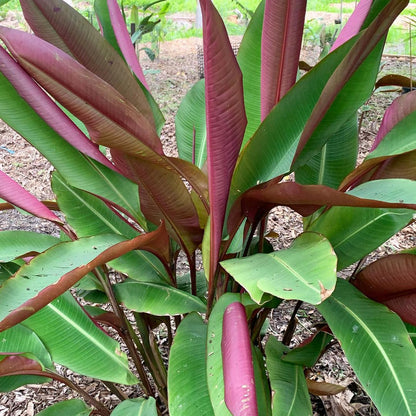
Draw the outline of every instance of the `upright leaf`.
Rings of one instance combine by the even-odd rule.
[[[213,278],[219,256],[223,225],[231,180],[236,161],[239,153],[246,125],[241,71],[234,56],[223,21],[210,0],[200,0],[203,19],[204,43],[204,54],[207,134],[207,157],[211,222],[210,223],[210,290],[212,294],[214,282]]]
[[[146,399],[142,398],[132,399],[125,400],[116,406],[116,408],[112,411],[111,415],[114,416],[157,416],[158,414],[155,400],[152,396]]]
[[[292,87],[296,80],[298,69],[300,52],[302,44],[304,23],[306,8],[306,0],[288,1],[279,1],[279,2],[268,0],[265,6],[261,48],[262,58],[261,91],[261,104],[262,120],[266,117],[274,106],[288,90]]]
[[[112,25],[119,47],[125,58],[128,64],[137,77],[144,86],[148,89],[147,83],[142,69],[138,61],[136,53],[132,42],[126,27],[126,24],[124,20],[120,9],[118,4],[116,0],[107,0],[107,4]]]
[[[144,94],[126,64],[120,56],[86,19],[62,0],[21,0],[22,9],[27,21],[36,35],[59,48],[65,52],[70,54],[88,69],[110,84],[141,111],[151,119],[152,113]]]
[[[305,377],[302,366],[285,362],[281,359],[284,353],[290,350],[273,337],[270,337],[266,345],[266,363],[269,374],[273,400],[272,404],[273,416],[293,416],[302,415],[309,416],[313,414]]]
[[[169,361],[168,381],[169,405],[170,414],[173,416],[194,416],[196,408],[202,414],[208,416],[213,416],[214,413],[208,392],[207,377],[206,349],[207,335],[207,326],[199,315],[195,313],[191,313],[182,321],[176,333],[170,354]],[[193,360],[188,360],[191,355]]]
[[[254,416],[258,415],[256,392],[253,365],[253,360],[251,352],[251,345],[247,322],[245,307],[240,302],[234,302],[227,306],[224,314],[221,346],[223,365],[225,396],[225,401],[232,414],[236,416]]]

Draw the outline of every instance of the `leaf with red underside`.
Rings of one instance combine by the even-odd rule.
[[[206,116],[207,132],[207,159],[210,205],[210,264],[209,271],[211,284],[214,285],[214,275],[218,262],[222,232],[229,192],[231,179],[242,142],[247,122],[245,113],[242,80],[242,75],[232,50],[224,24],[219,14],[210,0],[200,0],[203,22]],[[209,291],[213,293],[213,286]]]
[[[416,326],[416,255],[401,253],[388,256],[380,259],[370,264],[360,272],[352,282],[355,286],[368,297],[387,306],[401,317],[403,321]]]
[[[35,80],[49,93],[85,124],[93,141],[99,144],[109,147],[116,147],[126,153],[141,154],[148,154],[150,149],[159,154],[163,153],[161,144],[153,123],[153,119],[147,114],[140,111],[109,84],[90,71],[59,49],[37,37],[17,30],[0,27],[0,37],[6,44],[12,55]]]
[[[42,365],[37,361],[27,357],[23,354],[8,354],[0,353],[0,357],[6,355],[6,358],[0,361],[0,377],[9,376],[34,372],[42,372],[43,370]]]
[[[234,416],[254,416],[258,415],[256,392],[254,381],[254,373],[250,338],[247,323],[246,312],[244,307],[240,302],[235,302],[228,305],[224,313],[221,347],[223,364],[225,399],[226,404],[228,408]]]
[[[340,187],[340,189],[347,189],[368,180],[387,178],[402,177],[414,180],[416,179],[416,135],[413,127],[416,120],[416,90],[395,99],[384,115],[380,128],[372,148],[372,152],[367,157],[365,161],[346,177]]]
[[[156,231],[128,240],[119,235],[111,234],[100,235],[84,238],[74,241],[57,244],[36,257],[28,264],[24,265],[13,277],[4,282],[0,289],[0,296],[2,300],[0,307],[0,332],[22,321],[32,315],[69,289],[84,276],[95,268],[121,256],[130,251],[138,249],[147,249],[150,245],[154,253],[155,248],[163,253],[168,242],[163,225]]]
[[[306,6],[306,0],[300,0],[292,1],[288,0],[282,1],[270,1],[266,1],[264,16],[262,36],[262,45],[261,49],[262,57],[261,94],[262,120],[266,117],[272,108],[293,85],[295,83],[298,70],[300,52],[302,43]]]
[[[169,163],[166,157],[152,160],[136,158],[118,151],[112,150],[113,161],[136,182],[139,183],[139,189],[141,208],[147,219],[157,225],[163,219],[169,233],[182,247],[188,254],[192,253],[202,240],[202,233],[197,212],[191,196],[173,164]]]
[[[98,146],[92,143],[78,128],[47,95],[9,54],[2,48],[0,48],[0,61],[1,71],[23,99],[62,137],[80,151],[114,170],[114,167],[106,157],[99,151]]]
[[[65,52],[70,54],[84,66],[111,85],[140,110],[143,114],[147,114],[150,118],[152,113],[142,90],[132,75],[131,71],[120,56],[88,21],[62,0],[21,0],[21,5],[26,20],[36,35],[59,48]]]
[[[406,6],[409,2],[406,0],[391,0],[377,16],[367,28],[365,32],[360,36],[355,45],[335,71],[325,86],[301,135],[292,164],[292,169],[295,169],[308,161],[312,155],[311,152],[316,153],[313,149],[317,144],[311,143],[307,146],[308,142],[315,130],[320,124],[331,107],[340,92],[360,66],[372,52],[376,51],[376,47],[383,39],[394,20]]]
[[[58,224],[63,224],[62,220],[57,217],[53,212],[16,182],[6,175],[4,172],[0,171],[0,197],[12,204],[40,218],[43,218]]]
[[[235,231],[245,216],[254,224],[261,220],[273,207],[280,205],[289,206],[303,216],[309,216],[319,208],[323,206],[340,206],[384,208],[405,208],[416,209],[416,199],[409,204],[401,202],[384,202],[380,200],[361,198],[321,185],[301,185],[294,182],[287,182],[279,183],[278,180],[272,180],[252,188],[244,193],[234,204],[229,216],[228,228],[230,232]],[[380,199],[384,198],[382,194],[383,187],[385,190],[387,182],[379,181],[373,184],[375,187],[379,185],[379,195]],[[413,187],[413,181],[404,181],[401,185]],[[398,189],[400,183],[397,182],[394,186]]]
[[[141,67],[138,61],[134,46],[127,30],[125,22],[118,4],[116,0],[107,0],[107,4],[112,25],[119,47],[125,58],[128,64],[137,77],[144,86],[148,89],[145,77]]]
[[[351,18],[347,22],[341,31],[339,35],[331,48],[331,51],[335,49],[356,35],[361,30],[371,8],[373,1],[371,0],[361,0],[356,7]]]

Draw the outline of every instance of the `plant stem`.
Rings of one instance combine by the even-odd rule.
[[[134,343],[132,339],[130,330],[131,326],[129,325],[128,320],[116,299],[107,273],[103,277],[101,272],[96,269],[95,274],[103,286],[115,313],[120,320],[122,326],[120,329],[122,332],[123,339],[130,353],[132,359],[141,379],[146,394],[155,398],[156,395],[151,385],[141,361]]]
[[[282,341],[282,343],[287,346],[289,345],[292,339],[297,324],[296,319],[296,315],[299,309],[303,302],[301,301],[297,301],[291,317],[285,332]]]

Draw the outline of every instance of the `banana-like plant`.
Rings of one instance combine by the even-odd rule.
[[[1,210],[19,208],[56,224],[61,230],[60,238],[29,231],[0,231],[0,391],[9,391],[23,385],[57,380],[77,391],[83,399],[61,402],[42,411],[41,415],[157,415],[168,407],[170,415],[313,415],[309,393],[326,395],[339,391],[340,387],[307,379],[305,370],[314,366],[331,342],[339,342],[363,386],[382,415],[416,415],[416,351],[410,336],[416,336],[414,250],[383,258],[345,280],[336,274],[369,254],[412,221],[416,207],[416,91],[396,99],[387,111],[370,155],[356,168],[358,142],[357,111],[373,91],[388,29],[407,4],[406,0],[361,0],[327,56],[301,78],[298,69],[307,0],[262,0],[252,18],[235,58],[222,20],[210,0],[200,0],[203,18],[205,79],[198,82],[184,98],[175,120],[179,158],[164,154],[159,135],[164,119],[148,87],[116,0],[94,0],[101,33],[62,0],[19,0],[32,34],[0,26],[0,117],[42,153],[55,168],[51,179],[56,201],[40,201],[0,171]],[[261,331],[271,310],[278,310],[283,300],[296,300],[314,305],[326,321],[299,345],[293,346],[294,319],[290,321],[282,341]],[[275,206],[286,206],[303,216],[303,230],[288,249],[274,251],[265,232],[268,214]],[[109,409],[54,369],[57,363],[77,373],[102,380],[122,401],[115,409]],[[166,324],[169,366],[164,363],[153,329]],[[116,384],[141,385],[141,396],[128,400]],[[180,252],[186,257],[190,271],[182,275],[176,266]],[[105,329],[111,327],[120,335],[116,341]],[[198,253],[202,253],[203,270],[197,270]]]

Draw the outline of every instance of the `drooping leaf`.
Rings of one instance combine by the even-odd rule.
[[[310,224],[305,225],[307,230],[321,233],[329,239],[338,257],[338,269],[340,270],[359,260],[378,247],[412,220],[414,211],[405,209],[396,209],[341,207],[333,207],[322,214]],[[352,190],[349,194],[363,198],[375,198],[389,202],[393,201],[414,202],[414,195],[413,187],[416,182],[412,181],[394,179],[367,182]]]
[[[213,416],[214,413],[208,392],[207,377],[206,349],[207,337],[207,326],[199,315],[195,313],[191,313],[183,320],[179,326],[170,352],[168,378],[169,408],[171,416],[194,416],[196,408],[202,415]],[[193,360],[188,360],[191,355]]]
[[[136,377],[130,372],[126,355],[121,350],[120,345],[100,328],[89,318],[81,307],[74,299],[71,294],[67,292],[24,321],[24,325],[33,330],[39,337],[49,351],[54,362],[65,366],[78,373],[91,377],[123,384],[131,385],[137,383]]]
[[[416,364],[416,351],[409,338],[407,331],[399,317],[390,311],[383,305],[375,303],[367,298],[346,281],[339,279],[336,289],[332,296],[318,307],[338,340],[362,385],[373,401],[381,414],[396,416],[415,414],[416,408],[416,374],[413,370]]]
[[[329,296],[335,288],[336,276],[336,264],[337,260],[331,246],[326,238],[320,235],[312,233],[304,233],[295,240],[290,248],[269,254],[260,253],[247,257],[228,260],[221,262],[222,267],[239,283],[245,288],[255,302],[260,303],[265,293],[285,299],[299,299],[314,304],[320,303]]]
[[[0,197],[12,204],[40,218],[43,218],[53,222],[59,225],[63,224],[62,220],[58,217],[48,208],[20,185],[4,173],[5,172],[0,171]]]
[[[346,389],[344,386],[331,383],[314,381],[316,380],[307,379],[307,385],[309,393],[320,396],[322,395],[325,396],[331,395],[335,395],[340,393]]]
[[[300,52],[302,44],[306,7],[306,0],[293,2],[291,1],[283,1],[275,2],[266,0],[263,26],[261,52],[262,56],[261,85],[261,98],[262,120],[266,117],[272,108],[293,85],[296,80],[298,69]]]
[[[92,409],[87,406],[83,400],[77,399],[69,399],[71,400],[66,400],[55,404],[45,409],[37,414],[37,416],[54,416],[58,415],[63,416],[89,416]]]
[[[412,254],[399,253],[382,258],[370,264],[358,273],[352,283],[362,292],[368,297],[376,301],[384,304],[399,315],[406,322],[416,326],[416,256]]]
[[[1,333],[0,353],[0,359],[8,356],[6,355],[12,353],[29,355],[39,363],[41,368],[46,368],[53,369],[54,367],[49,353],[45,346],[35,333],[23,325],[19,324],[7,330],[6,330]],[[3,392],[11,391],[25,384],[32,384],[43,383],[49,381],[44,377],[18,375],[20,376],[12,376],[0,377],[0,391]]]
[[[302,366],[297,365],[285,362],[281,360],[282,355],[289,350],[283,344],[277,341],[274,337],[270,337],[266,345],[266,363],[269,374],[273,400],[272,404],[273,416],[288,416],[303,415],[308,416],[313,414],[306,382]]]
[[[146,399],[142,398],[132,399],[125,400],[116,406],[116,408],[112,411],[111,416],[156,416],[158,415],[155,398],[151,397]]]
[[[137,312],[142,312],[160,316],[169,315],[178,315],[193,312],[191,311],[205,312],[206,306],[200,299],[186,292],[182,291],[170,286],[148,282],[128,281],[115,285],[114,289],[117,299],[128,308]]]
[[[105,234],[57,244],[36,257],[29,264],[23,265],[13,278],[6,281],[0,288],[0,296],[2,300],[0,304],[0,329],[4,330],[27,318],[63,293],[94,268],[135,249],[145,246],[161,232],[162,228],[151,233],[139,236],[129,240],[119,235]]]
[[[36,233],[38,232],[20,231],[4,231],[0,232],[0,263],[9,262],[17,258],[36,253],[41,253],[55,244],[59,243],[59,239],[51,235]]]
[[[241,416],[246,415],[254,416],[258,415],[257,401],[253,365],[253,360],[251,352],[251,345],[247,322],[245,307],[240,302],[233,302],[225,309],[223,321],[223,326],[221,346],[223,365],[225,400],[227,406],[233,415],[237,415]]]
[[[210,258],[209,279],[210,285],[209,292],[213,293],[214,275],[219,255],[221,238],[231,179],[244,135],[246,124],[243,93],[242,76],[229,41],[227,33],[222,19],[210,0],[200,0],[203,22],[204,44],[205,90],[206,104],[207,142],[207,160],[210,206]]]
[[[404,208],[414,209],[416,201],[412,196],[416,188],[416,182],[407,180],[393,180],[373,181],[365,186],[349,193],[342,192],[322,185],[301,185],[295,182],[280,182],[278,178],[254,187],[244,193],[235,203],[229,215],[228,228],[230,232],[236,229],[245,216],[254,224],[258,222],[274,207],[280,205],[288,206],[304,216],[310,215],[323,206],[335,206]]]

